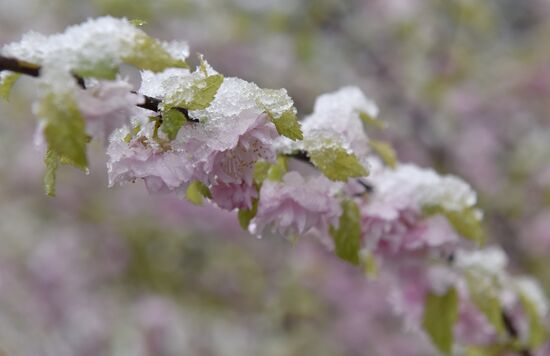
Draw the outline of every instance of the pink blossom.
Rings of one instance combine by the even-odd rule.
[[[373,191],[356,199],[360,208],[364,243],[369,249],[387,257],[406,254],[415,255],[428,254],[434,251],[441,253],[450,253],[463,241],[443,215],[437,215],[430,217],[424,215],[423,208],[427,206],[438,206],[451,211],[460,211],[467,208],[472,208],[476,201],[475,192],[464,182],[453,176],[440,176],[432,170],[419,168],[410,164],[400,164],[394,169],[382,166],[378,160],[370,159],[372,173],[365,179],[373,187]],[[348,184],[348,190],[357,192],[357,187]]]
[[[141,95],[132,93],[132,86],[128,83],[122,80],[114,81],[99,81],[87,84],[87,90],[77,90],[76,97],[79,108],[87,122],[89,132],[93,134],[97,134],[102,138],[107,137],[116,128],[128,123],[131,117],[137,115],[142,111],[135,105],[143,103],[144,99]]]
[[[228,149],[224,150],[211,150],[209,155],[197,163],[196,176],[202,178],[203,181],[215,184],[219,183],[232,184],[239,184],[246,183],[248,186],[252,184],[255,163],[259,160],[274,161],[276,156],[274,150],[270,144],[277,136],[277,132],[273,124],[267,120],[267,116],[262,114],[256,118],[247,131],[240,135],[235,145]],[[202,144],[197,145],[194,141],[192,144],[186,145],[189,152],[196,157],[200,155],[197,151],[209,149]]]
[[[496,332],[482,312],[475,306],[470,298],[466,283],[459,271],[449,266],[429,266],[420,259],[410,259],[401,263],[394,273],[388,273],[394,276],[393,289],[390,299],[397,313],[403,316],[409,328],[421,330],[426,297],[429,293],[440,294],[444,293],[451,287],[456,289],[459,298],[458,317],[454,327],[456,343],[466,345],[486,345],[495,340]]]
[[[109,176],[109,185],[130,181],[134,181],[139,178],[144,179],[150,191],[156,192],[176,189],[182,187],[185,183],[190,181],[193,173],[191,165],[182,152],[172,151],[165,151],[152,141],[146,140],[142,137],[132,138],[127,144],[124,140],[125,135],[129,134],[128,130],[122,129],[116,132],[113,136],[107,152],[109,159],[107,163]]]
[[[443,251],[452,250],[460,240],[460,238],[443,216],[436,216],[426,219],[411,210],[404,210],[399,213],[398,218],[387,220],[383,219],[366,214],[362,214],[362,227],[364,242],[369,248],[379,253],[388,257],[403,254],[420,254],[435,250],[439,250]]]
[[[136,136],[126,143],[125,138],[129,131],[125,129],[113,135],[108,151],[110,158],[108,165],[111,184],[143,178],[150,191],[169,191],[184,188],[193,180],[199,180],[213,190],[214,200],[220,207],[230,210],[237,208],[251,207],[251,200],[258,194],[252,190],[254,164],[259,160],[274,161],[276,156],[272,143],[278,135],[274,125],[247,89],[252,84],[232,77],[224,81],[214,100],[207,109],[193,112],[193,117],[201,118],[199,123],[188,123],[181,128],[176,138],[163,145],[153,138],[151,126],[145,125]],[[228,191],[230,187],[237,188],[234,192]]]
[[[248,209],[252,208],[253,199],[258,198],[258,193],[255,186],[244,183],[240,184],[230,183],[229,184],[223,183],[217,183],[211,187],[211,191],[213,200],[221,209],[232,210],[236,208],[241,209]]]
[[[335,194],[344,187],[341,183],[333,182],[320,175],[309,178],[305,178],[296,172],[288,172],[283,178],[282,182],[265,181],[260,191],[260,198],[257,214],[251,225],[251,232],[260,234],[268,227],[284,235],[295,234],[302,234],[313,228],[317,229],[322,232],[326,231],[330,225],[337,225],[341,210],[340,203]]]
[[[455,326],[455,335],[460,342],[467,345],[487,345],[494,341],[496,337],[496,332],[487,319],[485,315],[481,313],[479,309],[473,304],[471,300],[465,298],[461,298],[460,303],[458,321]]]

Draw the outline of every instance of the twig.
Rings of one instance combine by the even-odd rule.
[[[513,323],[511,317],[504,311],[502,311],[501,316],[508,335],[514,339],[518,339],[519,335],[517,329]],[[517,352],[520,354],[518,355],[523,356],[533,356],[532,352],[528,349],[523,349]]]
[[[39,65],[8,57],[0,56],[0,71],[6,70],[34,77],[39,77],[41,68]],[[152,111],[159,112],[159,106],[162,101],[160,99],[141,94],[135,91],[131,92],[140,95],[144,98],[144,102],[141,104],[137,104],[137,106]],[[198,122],[198,120],[190,117],[187,109],[183,108],[175,108],[183,114],[188,121]],[[73,75],[77,82],[77,83],[81,88],[86,89],[84,79],[77,75]]]

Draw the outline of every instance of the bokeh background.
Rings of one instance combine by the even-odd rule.
[[[233,215],[207,206],[196,207],[174,197],[148,195],[141,183],[108,189],[103,142],[92,143],[90,175],[65,167],[59,171],[57,198],[45,198],[42,189],[42,156],[32,145],[35,122],[31,112],[36,83],[27,77],[17,83],[8,103],[0,102],[0,355],[428,355],[434,352],[425,337],[396,318],[389,293],[382,282],[365,280],[361,272],[344,265],[314,241],[302,240],[292,244],[281,238],[256,239],[240,229]],[[183,39],[189,42],[192,53],[201,52],[219,72],[258,83],[262,87],[287,88],[302,115],[309,113],[317,96],[345,85],[357,85],[378,103],[389,129],[368,134],[392,141],[402,160],[465,177],[478,191],[490,240],[505,247],[515,271],[535,275],[550,293],[550,0],[197,0],[183,1],[169,0],[0,0],[0,45],[17,39],[29,30],[52,34],[92,16],[109,15],[146,20],[145,31],[164,40]]]

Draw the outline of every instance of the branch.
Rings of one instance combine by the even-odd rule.
[[[13,58],[5,57],[0,55],[0,72],[5,70],[14,72],[34,77],[39,77],[41,68],[40,66],[35,64]],[[160,99],[144,95],[134,91],[131,92],[140,95],[144,98],[144,103],[140,104],[136,106],[152,111],[159,112]],[[175,108],[183,114],[188,121],[198,122],[198,120],[190,117],[187,109],[183,108]],[[84,79],[77,75],[73,75],[80,87],[86,90]]]
[[[511,317],[504,311],[503,310],[501,315],[504,325],[509,336],[513,339],[518,339],[519,335],[516,327],[513,323]],[[534,354],[530,351],[532,350],[526,349],[525,348],[517,352],[521,355],[519,356],[531,356]]]

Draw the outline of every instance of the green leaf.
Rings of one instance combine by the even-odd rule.
[[[192,203],[196,205],[200,205],[203,203],[204,197],[211,199],[212,197],[211,193],[208,187],[199,181],[194,181],[189,184],[186,193],[186,198]]]
[[[158,41],[142,32],[137,35],[132,45],[131,53],[125,56],[123,60],[125,63],[133,65],[141,69],[148,70],[155,72],[160,72],[169,67],[184,68],[189,68],[185,61],[174,57],[167,52]]]
[[[224,79],[223,75],[219,74],[208,76],[194,85],[193,88],[193,100],[182,107],[184,107],[190,110],[199,110],[207,108],[213,100]]]
[[[87,166],[86,147],[90,137],[86,134],[85,127],[85,122],[81,115],[74,99],[68,94],[57,96],[52,93],[47,93],[41,100],[38,106],[38,116],[45,119],[44,135],[48,144],[48,149],[56,153],[61,162],[73,165],[84,170]]]
[[[395,151],[393,147],[387,142],[378,140],[374,140],[370,139],[369,143],[379,157],[384,161],[386,165],[392,168],[395,168],[397,164],[397,156]]]
[[[48,149],[45,156],[44,161],[46,169],[44,176],[44,188],[47,195],[52,197],[56,195],[56,174],[59,164],[59,158],[57,154],[52,150]]]
[[[118,72],[118,66],[113,66],[112,63],[96,63],[92,62],[90,63],[80,64],[80,68],[75,70],[74,73],[79,76],[83,78],[93,77],[94,78],[109,80],[114,80]]]
[[[12,88],[15,83],[21,75],[20,73],[7,72],[9,73],[2,75],[2,79],[0,83],[0,97],[5,100],[7,101]]]
[[[296,114],[294,108],[283,113],[280,117],[276,118],[270,114],[271,119],[275,126],[279,135],[285,136],[294,141],[303,139],[303,135],[300,124],[297,119]]]
[[[300,124],[296,115],[296,109],[293,104],[292,100],[285,89],[259,89],[256,99],[259,106],[267,113],[274,124],[279,134],[295,141],[304,139]]]
[[[423,319],[422,325],[434,344],[440,352],[446,355],[450,355],[453,347],[454,339],[453,329],[458,316],[458,297],[455,288],[450,288],[445,294],[441,295],[430,293],[426,296]]]
[[[366,249],[365,249],[361,251],[360,252],[360,263],[363,268],[363,270],[368,277],[375,277],[378,275],[379,269],[378,264],[375,257],[372,252]]]
[[[359,115],[364,124],[371,126],[373,126],[377,128],[382,129],[386,128],[386,127],[385,123],[381,120],[375,118],[363,111],[359,111]]]
[[[356,265],[359,264],[359,255],[361,235],[360,214],[358,206],[352,200],[346,200],[342,202],[342,214],[339,220],[339,226],[337,229],[330,225],[330,233],[333,238],[335,245],[335,251],[337,256],[344,260]]]
[[[131,19],[133,20],[129,20],[129,23],[136,27],[140,27],[145,25],[147,22],[143,20],[139,19]]]
[[[251,209],[239,209],[238,212],[238,218],[240,226],[245,230],[247,230],[251,220],[254,218],[257,212],[258,203],[258,199],[254,199],[253,204]]]
[[[201,110],[207,108],[213,100],[224,79],[223,75],[217,74],[195,79],[190,88],[186,88],[178,92],[170,93],[163,101],[163,105],[165,110],[177,107],[185,108],[189,110]],[[190,96],[193,99],[189,99]]]
[[[270,167],[267,174],[267,179],[273,181],[281,181],[288,170],[287,164],[286,157],[282,156],[278,156],[277,158],[277,162]]]
[[[465,238],[470,240],[479,245],[483,244],[485,240],[485,236],[482,225],[475,208],[467,208],[461,211],[449,210],[439,205],[430,205],[423,208],[424,215],[429,216],[440,214],[446,217],[449,222],[453,227],[455,231]]]
[[[265,161],[260,160],[255,163],[254,170],[253,174],[254,180],[256,183],[261,185],[266,178],[267,178],[270,167],[271,169],[272,163]]]
[[[183,113],[176,109],[171,109],[161,115],[163,120],[162,124],[161,129],[167,136],[171,140],[175,139],[180,129],[185,123],[186,119]]]
[[[277,157],[277,161],[274,164],[266,161],[258,161],[255,166],[254,173],[254,179],[257,184],[261,185],[266,178],[272,181],[282,181],[283,177],[288,171],[287,160],[285,156],[281,155]]]
[[[209,66],[207,62],[204,58],[204,55],[199,53],[198,55],[200,64],[199,66],[199,70],[205,77],[208,76],[208,68]]]
[[[505,335],[506,331],[502,316],[502,307],[499,296],[495,294],[496,289],[485,281],[484,278],[478,277],[475,272],[473,273],[466,273],[466,280],[470,297],[475,306],[482,312],[490,323],[500,335]]]
[[[489,345],[487,346],[471,346],[466,349],[465,352],[464,356],[490,356],[501,355],[503,351],[507,350],[503,349],[503,345]]]
[[[368,172],[361,164],[355,155],[347,152],[344,148],[340,147],[331,146],[308,151],[308,154],[313,164],[320,169],[325,176],[334,181],[346,181],[351,177],[360,177],[367,176]]]
[[[523,307],[524,311],[528,318],[529,322],[529,335],[527,341],[527,347],[535,349],[544,344],[548,339],[548,331],[545,327],[543,321],[539,315],[536,305],[523,293],[519,293],[519,299]]]

